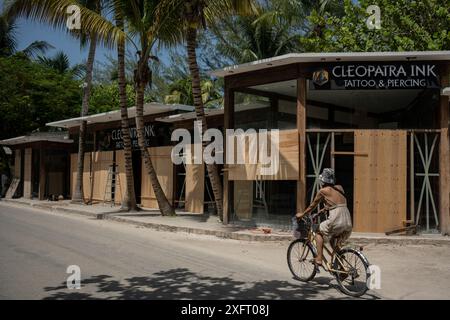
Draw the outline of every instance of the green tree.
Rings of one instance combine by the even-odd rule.
[[[322,14],[317,11],[313,11],[309,18],[310,26],[320,25],[324,27],[323,32],[319,34],[314,33],[312,28],[306,37],[302,39],[302,43],[308,51],[315,51],[319,52],[328,51],[411,51],[446,50],[450,49],[450,2],[446,0],[425,0],[421,1],[405,0],[392,1],[388,0],[361,0],[357,3],[350,0],[345,0],[344,7],[345,14],[341,16],[328,12]],[[375,29],[371,30],[367,27],[366,22],[369,15],[366,10],[369,5],[378,5],[381,10],[381,29]]]
[[[192,105],[194,104],[192,90],[192,82],[191,78],[187,76],[188,77],[178,78],[173,82],[168,85],[168,89],[169,93],[165,97],[164,102],[167,104],[179,104]],[[206,79],[201,81],[201,85],[202,99],[205,108],[219,108],[223,102],[223,98],[217,86],[217,82],[209,79],[207,81]]]
[[[85,20],[87,17],[93,24],[92,19],[103,19],[100,14],[101,12],[101,0],[82,0],[78,1],[60,0],[10,0],[5,9],[5,16],[11,19],[22,16],[34,19],[45,23],[49,23],[55,27],[67,28],[66,24],[67,16],[65,13],[70,5],[77,5],[81,10],[81,17]],[[90,93],[92,88],[92,75],[97,43],[98,33],[105,32],[102,28],[103,24],[101,20],[100,24],[96,24],[96,29],[83,28],[77,31],[73,31],[71,34],[79,38],[81,47],[89,43],[88,57],[87,57],[85,78],[82,86],[83,90],[82,108],[80,114],[82,118],[88,115]],[[79,133],[77,168],[77,173],[75,187],[72,197],[72,202],[79,203],[83,203],[84,199],[82,182],[82,178],[84,167],[84,154],[86,134],[87,122],[83,119],[80,124]]]
[[[89,114],[94,114],[106,112],[114,110],[118,110],[120,108],[119,95],[119,91],[118,80],[107,83],[98,83],[93,86],[90,98],[90,103]],[[133,86],[130,84],[126,84],[126,93],[127,99],[126,106],[130,107],[134,106],[135,100],[135,92]]]
[[[69,74],[61,74],[52,69],[30,60],[24,54],[17,54],[11,57],[0,57],[0,94],[2,98],[0,102],[0,139],[15,137],[37,130],[43,131],[48,130],[46,123],[77,116],[80,111],[81,96],[80,81],[74,80]]]

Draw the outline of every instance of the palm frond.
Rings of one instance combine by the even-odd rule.
[[[14,53],[17,49],[17,37],[16,32],[17,26],[15,22],[15,19],[9,18],[4,15],[0,16],[0,55],[8,56]]]
[[[54,48],[52,45],[45,41],[35,41],[28,46],[28,47],[21,51],[28,57],[34,57],[39,54],[44,54],[49,50]]]
[[[25,17],[40,22],[47,23],[56,28],[61,29],[76,35],[96,33],[97,37],[105,46],[110,47],[115,46],[119,39],[125,39],[125,33],[99,14],[83,6],[80,1],[70,0],[13,0],[8,2],[5,8],[5,13],[7,17]],[[80,14],[81,30],[69,30],[67,26],[67,20],[69,16],[66,10],[72,5],[77,5],[80,9]]]

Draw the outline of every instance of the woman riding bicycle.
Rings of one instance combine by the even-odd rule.
[[[313,201],[305,211],[297,213],[296,216],[299,220],[305,215],[310,214],[320,203],[324,203],[326,209],[329,213],[328,219],[324,221],[319,225],[319,229],[315,237],[317,249],[317,256],[312,262],[319,266],[322,266],[323,254],[323,246],[324,240],[336,245],[337,241],[341,242],[346,240],[350,237],[352,230],[352,225],[350,213],[348,209],[345,194],[341,185],[335,185],[335,179],[334,170],[329,168],[325,168],[319,178],[321,184],[321,188]]]

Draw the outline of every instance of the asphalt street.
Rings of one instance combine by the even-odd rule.
[[[0,299],[344,299],[348,298],[337,290],[335,280],[323,271],[310,283],[302,283],[293,279],[285,262],[288,242],[249,242],[178,233],[162,232],[111,221],[96,220],[88,217],[46,212],[41,210],[0,203]],[[366,247],[365,251],[371,262],[380,265],[382,272],[382,289],[369,291],[363,299],[391,298],[450,298],[450,292],[450,251],[448,246],[398,246],[374,245]],[[68,289],[66,283],[68,277],[67,268],[72,265],[79,266],[81,274],[81,289]]]

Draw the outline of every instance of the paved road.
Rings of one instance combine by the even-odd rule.
[[[334,280],[323,272],[311,283],[305,284],[292,279],[285,261],[287,243],[254,243],[178,233],[160,232],[110,221],[103,221],[85,217],[52,213],[0,203],[0,299],[7,299],[209,299],[344,299],[348,298],[336,290]],[[370,258],[374,257],[386,273],[382,275],[387,284],[379,291],[370,291],[364,298],[449,298],[450,277],[448,267],[450,260],[449,247],[428,247],[426,256],[430,258],[416,268],[413,263],[418,258],[413,255],[410,263],[404,264],[402,256],[418,249],[407,247],[389,248],[381,246],[366,249]],[[78,265],[81,269],[82,289],[70,290],[66,288],[67,270],[68,265]],[[440,266],[448,273],[435,275],[435,268]],[[410,281],[410,274],[399,275],[406,270],[419,280]],[[429,275],[430,283],[423,278]]]

